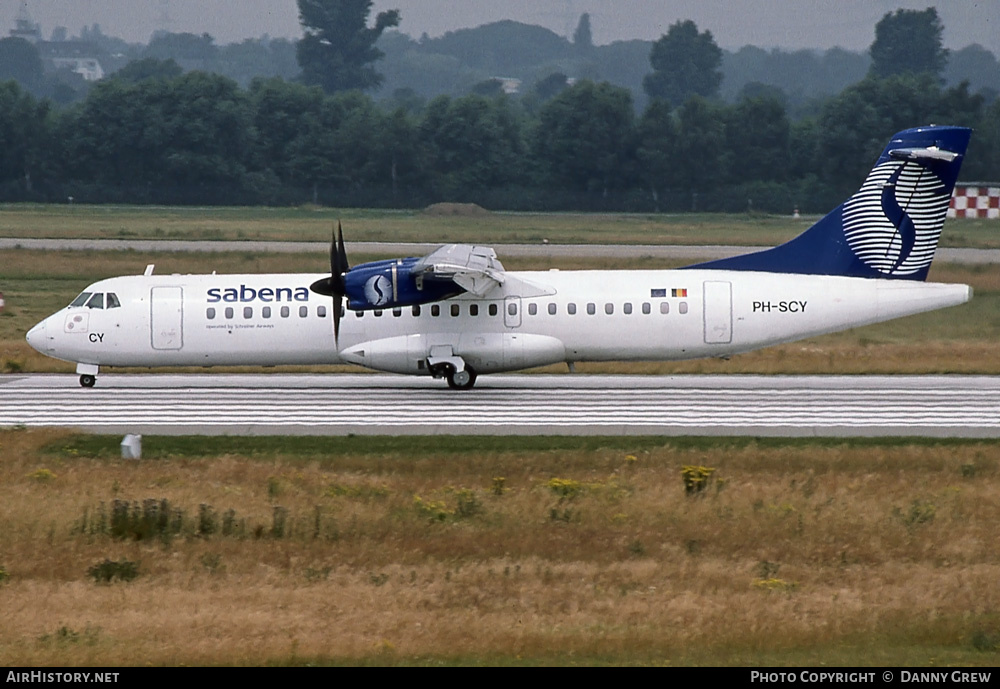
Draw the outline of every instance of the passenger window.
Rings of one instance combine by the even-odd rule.
[[[227,307],[225,310],[225,317],[228,319],[232,319],[234,316],[234,311],[232,307]]]
[[[491,303],[488,309],[490,317],[491,316],[496,316],[498,313],[498,308],[496,304]]]
[[[532,303],[528,305],[528,313],[533,316],[537,314],[537,304],[533,303]]]
[[[326,306],[322,305],[317,306],[317,316],[321,318],[325,318],[327,314]]]
[[[588,315],[594,315],[596,312],[596,305],[593,303],[588,303],[586,309],[587,307],[587,311]]]
[[[356,311],[355,312],[357,318],[362,318],[364,314],[364,312],[360,310]],[[283,309],[286,308],[288,307],[283,307]]]
[[[474,317],[479,315],[479,304],[470,304],[469,309],[469,314]]]
[[[450,308],[450,313],[452,317],[457,317],[460,313],[460,304],[452,304]]]
[[[663,314],[668,314],[669,312],[669,302],[661,302],[660,307],[660,313]]]
[[[623,310],[624,314],[628,315],[632,314],[633,308],[631,303],[629,302],[630,303],[625,303],[623,306]]]
[[[118,308],[122,305],[115,293],[107,293],[106,309]]]
[[[554,303],[549,303],[548,306],[548,311],[549,315],[555,315],[557,312],[557,305]]]
[[[688,313],[688,303],[686,302],[680,302],[679,307],[679,312],[680,314],[684,314]]]
[[[87,307],[93,309],[104,309],[104,293],[95,293],[87,303]]]
[[[383,314],[383,310],[379,309],[377,309],[373,311],[373,315],[376,317],[381,317]]]
[[[215,319],[216,315],[216,311],[215,308],[209,307],[206,311],[206,315],[207,319],[211,320]]]
[[[397,318],[401,317],[402,312],[402,308],[393,308],[392,311],[392,315]]]
[[[569,315],[575,315],[577,311],[577,308],[575,303],[569,303],[567,306],[567,311]]]
[[[439,317],[440,315],[440,306],[436,304],[434,304],[431,308],[431,313],[432,317]]]
[[[650,314],[651,312],[651,305],[647,302],[646,302],[642,304],[642,313],[646,315]]]
[[[243,308],[243,317],[246,319],[251,319],[253,316],[253,308],[248,306]]]
[[[267,319],[271,318],[271,307],[267,306],[263,307],[262,308],[262,318]]]
[[[308,307],[304,305],[303,305],[299,307],[299,315],[300,317],[305,318],[308,314]]]
[[[412,316],[415,317],[419,317],[421,314],[421,307],[418,305],[414,305],[412,308]]]
[[[516,302],[512,302],[507,305],[507,311],[508,315],[512,316],[516,316],[518,312],[517,304]]]
[[[290,315],[290,310],[288,306],[282,306],[280,312],[281,317],[284,318],[288,318]]]
[[[608,315],[612,315],[614,312],[614,305],[611,303],[606,303],[605,306],[605,313]]]
[[[92,293],[88,292],[83,292],[72,302],[71,302],[70,306],[83,306],[86,304]]]

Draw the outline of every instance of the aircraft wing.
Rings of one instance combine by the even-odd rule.
[[[410,273],[416,278],[419,290],[424,280],[441,281],[451,281],[469,293],[481,297],[506,281],[505,271],[493,248],[458,244],[450,244],[441,247],[414,263]]]

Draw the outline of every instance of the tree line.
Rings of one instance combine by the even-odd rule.
[[[676,108],[658,98],[637,115],[628,89],[584,80],[564,87],[548,97],[492,95],[440,96],[419,107],[380,104],[358,90],[326,94],[319,87],[259,78],[245,90],[224,76],[195,71],[176,75],[167,63],[148,63],[133,82],[122,76],[99,82],[79,105],[58,109],[9,82],[0,84],[0,200],[207,204],[320,204],[338,206],[418,207],[437,201],[472,202],[494,209],[533,210],[594,209],[649,211],[709,210],[823,211],[854,190],[892,132],[923,123],[951,123],[976,128],[962,175],[967,180],[1000,180],[1000,100],[988,105],[965,87],[943,88],[930,75],[871,76],[824,102],[816,116],[791,122],[780,99],[765,93],[729,105],[694,94]]]
[[[463,96],[496,75],[519,80],[526,91],[555,72],[596,82],[607,81],[630,89],[640,112],[649,102],[642,83],[649,70],[653,41],[635,39],[595,45],[591,37],[589,16],[584,14],[571,40],[544,28],[511,21],[501,21],[449,32],[439,37],[412,37],[389,26],[398,15],[381,12],[383,32],[379,36],[379,17],[369,18],[371,4],[360,0],[309,0],[301,19],[316,25],[307,32],[324,40],[299,56],[300,41],[263,36],[220,46],[210,34],[156,32],[148,44],[131,44],[102,32],[97,24],[70,38],[66,29],[56,26],[47,49],[51,51],[65,41],[90,46],[108,76],[136,59],[174,60],[181,68],[224,74],[248,89],[252,78],[278,76],[291,81],[316,77],[316,85],[361,87],[380,101],[394,98],[398,90],[426,100],[439,95]],[[729,103],[737,102],[745,89],[758,89],[762,85],[782,91],[792,119],[815,114],[816,99],[827,98],[863,78],[873,65],[873,53],[880,64],[901,62],[907,67],[940,68],[941,62],[922,65],[913,58],[939,55],[940,45],[929,49],[850,52],[842,49],[791,51],[745,46],[733,52],[722,50],[722,82],[717,95]],[[38,48],[21,39],[0,38],[0,82],[12,77],[38,97],[47,97],[62,105],[84,99],[92,83],[68,69],[44,69]],[[946,64],[939,74],[950,87],[969,80],[971,90],[992,99],[1000,95],[1000,65],[991,52],[976,44],[948,52]],[[935,16],[926,11],[887,15],[901,29],[885,37],[889,44],[935,41]],[[338,77],[346,64],[384,53],[345,82]],[[299,57],[318,59],[323,65],[308,78]],[[347,50],[327,60],[325,46],[342,46]],[[382,77],[381,85],[371,88],[373,71]]]
[[[185,72],[173,59],[138,59],[95,85],[81,102],[59,109],[13,82],[0,83],[0,200],[205,204],[320,204],[336,206],[417,207],[440,201],[473,202],[494,209],[529,210],[733,211],[816,212],[826,210],[854,190],[892,132],[927,122],[957,124],[977,128],[963,171],[963,179],[1000,180],[1000,100],[970,90],[967,82],[947,88],[940,76],[949,56],[941,44],[943,28],[934,9],[887,13],[877,26],[868,76],[791,117],[784,92],[765,84],[748,85],[734,104],[718,100],[722,54],[709,32],[699,32],[693,21],[677,22],[651,48],[643,89],[650,101],[639,111],[628,88],[553,72],[518,97],[506,95],[499,80],[481,81],[468,95],[440,95],[427,101],[404,89],[379,102],[357,89],[373,89],[383,78],[372,66],[383,54],[374,45],[385,30],[399,22],[398,12],[385,11],[368,27],[371,0],[299,0],[306,35],[297,45],[301,79],[256,78],[245,88],[226,76],[199,70]],[[588,16],[584,14],[573,41],[582,54],[592,49]]]

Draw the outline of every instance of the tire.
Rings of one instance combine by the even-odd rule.
[[[447,378],[449,387],[453,389],[459,389],[463,390],[470,389],[474,386],[477,376],[476,372],[471,367],[466,366],[463,372],[457,372],[453,371],[449,373]]]

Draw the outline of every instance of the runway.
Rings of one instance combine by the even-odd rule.
[[[910,436],[1000,438],[1000,376],[672,376],[506,375],[481,377],[474,391],[452,391],[440,380],[385,375],[172,375],[102,374],[93,390],[80,388],[74,375],[0,375],[0,426],[66,427],[107,434],[284,435],[569,435]]]
[[[88,239],[72,239],[0,238],[0,249],[171,252],[215,253],[219,252],[310,253],[321,256],[329,253],[329,244],[319,242],[190,240]],[[697,261],[726,258],[768,248],[764,246],[717,245],[622,245],[494,244],[494,248],[502,261],[505,257],[568,258],[647,258]],[[348,254],[364,254],[410,256],[424,255],[439,247],[439,243],[375,242],[346,242]],[[940,262],[963,264],[1000,264],[1000,249],[938,248],[936,255]]]

